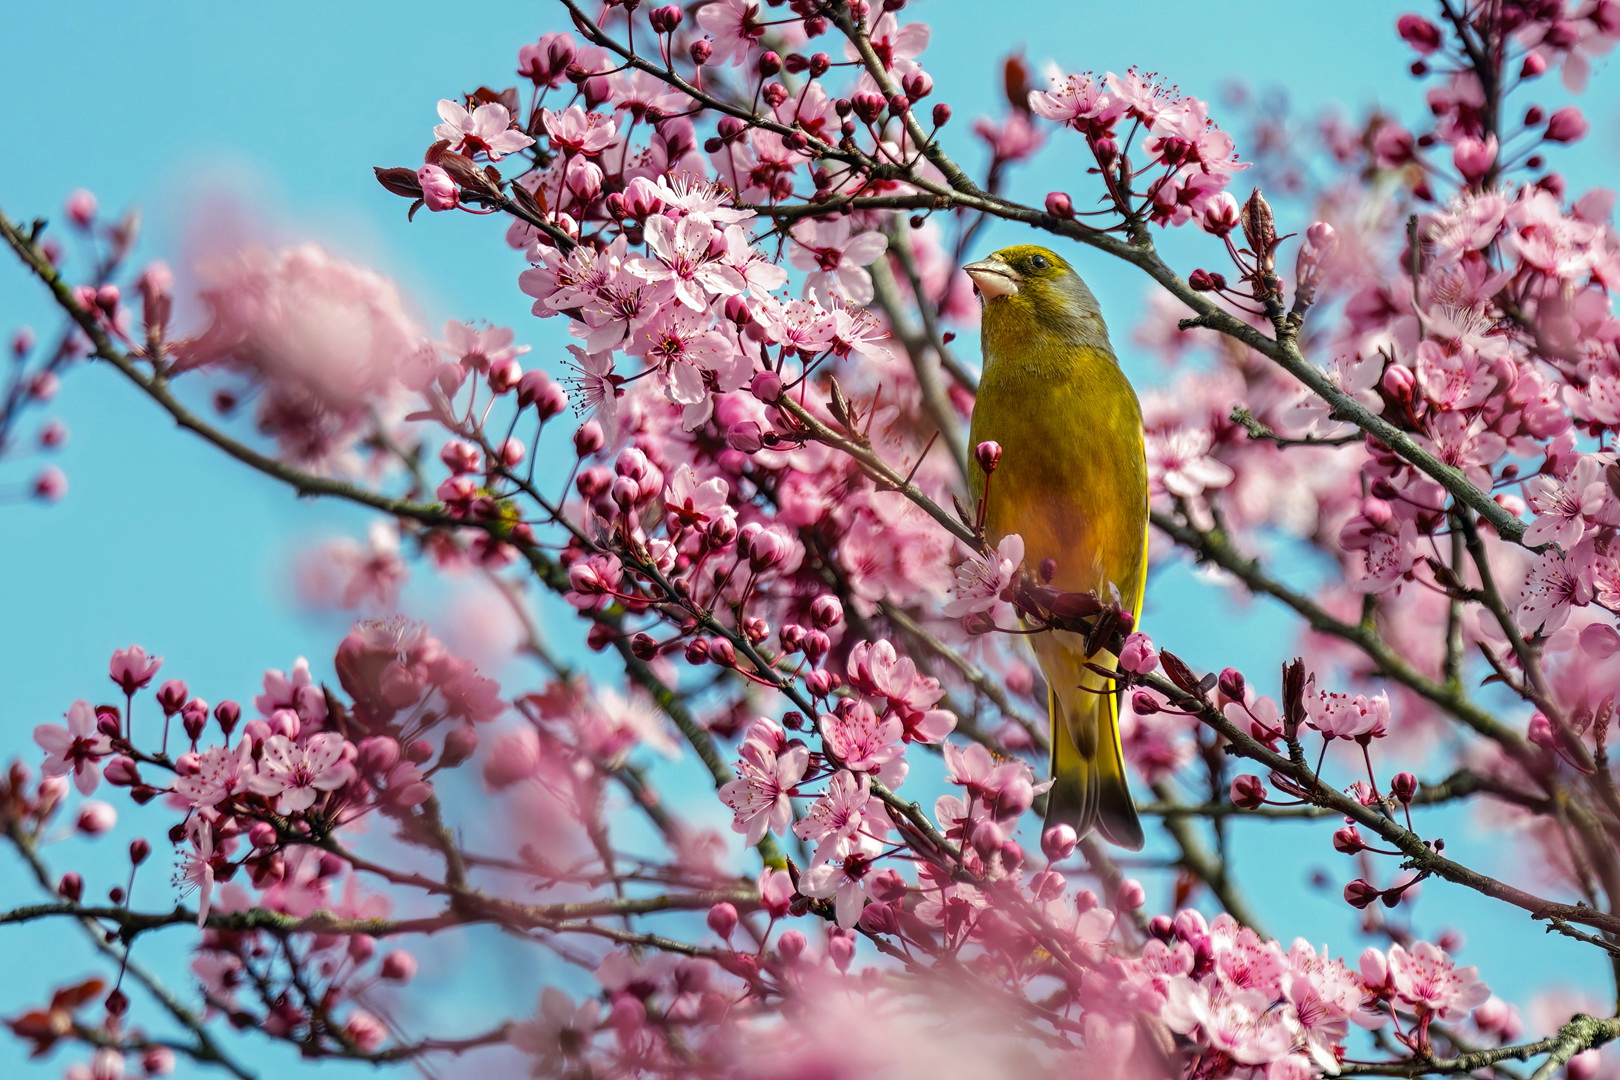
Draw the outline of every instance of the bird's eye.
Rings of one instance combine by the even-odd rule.
[[[1031,267],[1036,270],[1044,270],[1048,268],[1050,264],[1049,260],[1043,255],[1034,255],[1030,260]]]

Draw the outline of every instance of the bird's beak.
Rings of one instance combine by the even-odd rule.
[[[987,300],[1002,296],[1013,296],[1019,292],[1020,277],[1010,266],[999,260],[991,258],[964,265],[963,269],[970,276],[981,295]]]

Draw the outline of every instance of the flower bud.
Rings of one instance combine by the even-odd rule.
[[[799,930],[788,930],[781,935],[777,944],[777,953],[790,964],[796,961],[803,952],[807,944],[805,936]]]
[[[854,937],[847,932],[834,931],[829,933],[827,945],[828,956],[840,972],[847,971],[853,958],[855,946]]]
[[[1138,880],[1131,878],[1126,878],[1120,884],[1116,892],[1116,904],[1119,910],[1133,911],[1141,908],[1145,903],[1146,897],[1144,888]]]
[[[1151,640],[1147,635],[1140,633],[1132,633],[1127,638],[1119,655],[1119,662],[1122,669],[1127,672],[1138,675],[1147,675],[1158,667],[1159,659]]]
[[[68,196],[65,205],[65,211],[72,224],[81,231],[88,231],[93,225],[98,206],[96,198],[90,191],[81,188],[74,191]]]
[[[773,51],[766,51],[759,56],[757,68],[762,77],[768,78],[779,73],[782,68],[782,61],[780,55]]]
[[[1322,221],[1318,221],[1307,227],[1306,238],[1309,245],[1319,251],[1325,251],[1332,246],[1336,238],[1336,232],[1332,225]]]
[[[1234,779],[1229,790],[1229,796],[1233,804],[1241,809],[1252,810],[1264,804],[1267,796],[1267,790],[1262,780],[1257,776],[1250,774],[1243,774]]]
[[[1416,14],[1404,14],[1397,20],[1397,32],[1402,39],[1420,55],[1428,55],[1438,50],[1442,43],[1441,31],[1434,23]]]
[[[1391,782],[1391,792],[1396,799],[1404,805],[1410,805],[1419,790],[1419,782],[1415,776],[1408,772],[1402,772],[1395,775]]]
[[[452,729],[446,734],[438,766],[445,768],[452,768],[466,761],[476,750],[479,739],[476,729],[470,724],[464,724]]]
[[[240,705],[232,700],[226,699],[214,707],[213,714],[215,719],[225,736],[229,738],[233,732],[240,718],[241,712]]]
[[[1162,711],[1159,703],[1146,691],[1138,691],[1132,695],[1131,706],[1136,715],[1141,716],[1152,715]]]
[[[455,209],[459,204],[459,191],[455,182],[443,168],[435,164],[425,164],[418,169],[416,176],[417,182],[421,189],[423,202],[429,211],[438,212]]]
[[[1358,878],[1346,885],[1343,891],[1343,896],[1346,902],[1359,910],[1364,909],[1379,900],[1382,892],[1363,879]]]
[[[1053,863],[1063,862],[1072,855],[1078,841],[1075,829],[1067,824],[1058,824],[1045,829],[1041,838],[1042,850],[1048,860]]]
[[[952,110],[950,106],[944,102],[940,102],[933,107],[932,114],[933,125],[937,128],[945,126],[952,116]]]
[[[1546,141],[1557,143],[1571,143],[1580,139],[1586,135],[1590,126],[1577,106],[1567,106],[1554,112],[1548,120],[1545,136]]]
[[[1222,670],[1218,676],[1217,687],[1219,694],[1232,702],[1244,702],[1246,695],[1246,680],[1242,673],[1236,669],[1228,667]]]
[[[1522,79],[1536,78],[1545,73],[1547,69],[1547,61],[1541,53],[1532,52],[1525,57],[1520,69],[1520,75]]]
[[[1148,922],[1148,931],[1150,935],[1159,940],[1167,942],[1173,938],[1173,923],[1169,916],[1161,914],[1152,917]]]
[[[822,594],[813,601],[810,609],[811,619],[816,628],[822,630],[829,630],[841,623],[844,616],[843,605],[838,598],[829,594]]]
[[[672,34],[680,24],[684,16],[683,10],[679,5],[671,4],[656,8],[649,12],[649,21],[654,32],[660,34]]]
[[[720,902],[710,908],[707,915],[707,925],[723,940],[729,942],[738,924],[739,919],[737,909],[730,902]]]
[[[136,764],[132,758],[120,755],[111,759],[103,771],[103,777],[110,784],[114,786],[132,786],[140,782]]]
[[[59,896],[71,903],[76,903],[81,899],[83,891],[83,881],[81,875],[71,871],[63,874],[57,886],[56,890]]]
[[[693,42],[689,51],[692,61],[699,66],[705,65],[713,54],[713,44],[706,39],[700,39]]]
[[[780,375],[774,371],[760,371],[755,374],[750,383],[750,391],[756,399],[767,404],[772,404],[780,399],[783,389],[783,381]]]
[[[727,446],[743,454],[754,454],[763,448],[763,433],[759,424],[751,419],[733,424],[727,429],[726,436]]]
[[[1453,148],[1453,165],[1468,183],[1476,184],[1485,178],[1497,161],[1498,143],[1495,135],[1491,135],[1483,140],[1466,136],[1459,138]]]
[[[1338,830],[1333,834],[1332,843],[1334,848],[1341,853],[1351,855],[1356,854],[1366,849],[1366,845],[1355,825],[1346,825]]]
[[[573,436],[573,442],[577,456],[581,458],[587,457],[600,451],[605,444],[605,438],[602,427],[596,420],[592,419],[581,425],[575,432]]]
[[[978,444],[974,450],[974,457],[986,474],[994,472],[998,465],[1002,455],[1002,449],[999,443],[987,440]]]
[[[144,838],[138,837],[129,844],[129,857],[132,864],[136,866],[141,865],[150,854],[151,850],[150,843]]]
[[[401,983],[409,982],[415,976],[418,966],[413,954],[404,950],[393,950],[385,955],[379,967],[379,977],[386,981]]]
[[[1046,195],[1045,206],[1047,213],[1061,219],[1068,220],[1074,218],[1074,212],[1071,197],[1066,193],[1054,191]]]
[[[76,822],[77,831],[87,836],[99,836],[111,830],[117,822],[117,812],[113,806],[100,800],[86,801],[81,807]]]

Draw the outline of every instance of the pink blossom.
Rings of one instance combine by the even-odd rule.
[[[600,1003],[585,999],[576,1006],[566,993],[555,987],[547,986],[540,991],[535,1017],[511,1026],[506,1039],[515,1048],[537,1059],[533,1069],[536,1075],[563,1072],[582,1057],[599,1025]]]
[[[506,155],[523,149],[533,144],[534,138],[512,128],[512,118],[505,106],[495,103],[477,106],[470,112],[454,100],[440,99],[437,112],[443,122],[434,128],[434,138],[449,142],[449,151],[473,157],[483,153],[492,161],[499,161]]]
[[[873,296],[871,276],[864,268],[880,258],[887,248],[887,239],[881,232],[871,231],[852,235],[851,218],[839,216],[830,221],[804,221],[793,227],[792,234],[797,243],[789,248],[789,257],[794,267],[810,272],[805,281],[806,295],[813,293],[825,303],[828,297],[839,296],[850,304],[860,306],[870,303]]]
[[[588,113],[576,103],[559,113],[548,109],[541,110],[547,136],[554,147],[586,156],[594,156],[614,143],[617,125],[611,118],[594,113]]]
[[[1588,522],[1614,524],[1599,516],[1612,502],[1604,476],[1607,463],[1595,455],[1582,455],[1570,475],[1562,479],[1543,475],[1531,478],[1525,485],[1527,503],[1538,517],[1524,533],[1524,542],[1529,545],[1555,544],[1567,551],[1573,549],[1587,531]]]
[[[194,768],[176,776],[173,789],[194,807],[200,809],[212,808],[234,795],[247,790],[253,771],[250,742],[243,738],[234,750],[224,746],[212,747],[199,754]]]
[[[975,613],[990,612],[1009,599],[1009,593],[1018,580],[1024,557],[1024,542],[1019,534],[1009,534],[1002,539],[992,555],[984,557],[971,556],[957,567],[952,593],[955,598],[944,606],[943,613],[950,618],[962,618]]]
[[[309,809],[323,792],[334,791],[350,781],[355,775],[353,764],[345,757],[346,741],[338,734],[322,732],[311,736],[301,747],[283,735],[275,735],[266,740],[257,772],[248,781],[249,789],[260,795],[277,797],[276,810],[282,814],[294,814]]]
[[[845,767],[856,773],[872,772],[899,758],[903,751],[900,741],[903,733],[903,725],[897,717],[887,714],[880,718],[866,702],[855,702],[849,707],[840,707],[835,713],[821,715],[821,729],[828,749]]]
[[[933,743],[942,741],[956,725],[956,717],[947,710],[933,708],[945,693],[938,679],[918,673],[914,660],[899,655],[892,644],[886,641],[857,642],[850,651],[848,673],[851,684],[864,692],[887,699],[888,707],[899,714],[905,726],[905,741]]]
[[[1528,634],[1541,633],[1550,634],[1562,627],[1569,617],[1571,608],[1588,604],[1592,598],[1592,588],[1587,571],[1594,557],[1589,545],[1581,545],[1568,557],[1556,549],[1548,550],[1537,556],[1527,576],[1514,612],[1519,627]]]
[[[109,669],[110,678],[127,696],[148,685],[162,665],[162,657],[148,657],[144,649],[136,644],[124,649],[114,651]]]
[[[1408,951],[1398,944],[1391,946],[1388,953],[1389,981],[1397,998],[1422,1013],[1444,1021],[1460,1020],[1490,997],[1490,991],[1478,978],[1477,967],[1458,967],[1444,951],[1425,941],[1419,941]]]
[[[870,893],[870,883],[867,876],[871,865],[869,856],[855,851],[844,855],[841,862],[815,862],[801,874],[799,890],[807,897],[835,899],[835,917],[838,925],[847,929],[855,927]]]
[[[863,849],[871,840],[871,834],[866,829],[871,776],[841,770],[833,775],[824,794],[809,809],[804,818],[794,825],[793,832],[802,839],[817,843],[811,865],[818,865]]]
[[[746,834],[748,845],[757,845],[767,832],[780,833],[792,822],[791,795],[808,768],[809,752],[802,744],[787,746],[779,728],[768,720],[757,720],[743,744],[738,764],[739,778],[722,785],[719,793],[721,800],[734,811],[733,831]]]
[[[72,772],[77,789],[86,796],[96,789],[101,774],[96,763],[113,751],[109,738],[98,732],[96,710],[87,702],[81,699],[74,702],[66,714],[64,725],[46,724],[38,725],[33,732],[34,741],[48,753],[40,769],[46,777],[63,777]]]
[[[709,35],[713,47],[712,62],[739,65],[745,61],[750,51],[765,32],[765,22],[760,13],[761,5],[753,0],[717,0],[697,10],[696,19],[699,27]]]
[[[661,214],[651,219],[646,225],[646,239],[651,258],[637,258],[629,261],[626,268],[647,282],[669,282],[678,300],[696,312],[706,312],[713,297],[734,295],[745,290],[745,283],[735,269],[714,257],[713,242],[724,239],[711,223],[698,216],[687,216],[677,222]]]
[[[1212,437],[1207,429],[1195,427],[1180,427],[1167,431],[1150,431],[1144,436],[1150,478],[1157,490],[1182,498],[1195,498],[1207,491],[1225,487],[1233,481],[1235,474],[1231,468],[1210,455],[1213,445]]]
[[[1128,107],[1105,92],[1103,82],[1088,74],[1065,75],[1053,68],[1048,73],[1053,88],[1049,91],[1031,91],[1028,100],[1031,111],[1044,118],[1100,138],[1110,133],[1114,123]]]
[[[1307,724],[1319,732],[1327,739],[1362,739],[1382,737],[1386,733],[1390,719],[1390,704],[1386,693],[1380,693],[1370,697],[1322,690],[1306,694]]]

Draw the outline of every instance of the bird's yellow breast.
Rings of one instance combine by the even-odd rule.
[[[990,486],[985,529],[992,544],[1011,532],[1022,536],[1030,569],[1049,557],[1057,563],[1056,587],[1071,591],[1097,591],[1106,601],[1110,584],[1118,587],[1121,601],[1133,612],[1138,608],[1144,582],[1145,524],[1148,490],[1140,410],[1136,395],[1111,354],[1097,347],[1020,338],[1015,328],[997,327],[987,311],[985,331],[986,364],[971,423],[972,442],[999,442],[1003,452]],[[974,494],[983,495],[983,475],[974,469]]]

